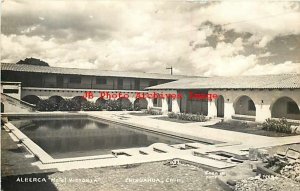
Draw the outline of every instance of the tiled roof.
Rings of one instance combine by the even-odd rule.
[[[20,65],[9,63],[1,63],[1,71],[10,71],[31,72],[37,73],[68,74],[78,75],[95,76],[101,76],[122,77],[142,78],[153,79],[168,79],[173,80],[190,77],[189,76],[177,75],[162,74],[154,73],[134,72],[120,71],[96,70],[98,69],[83,69],[73,68],[51,67],[44,66],[24,65]]]
[[[245,76],[223,77],[196,78],[192,78],[180,79],[176,81],[171,82],[147,88],[148,89],[156,90],[165,89],[293,89],[300,88],[300,74],[282,74],[278,75],[265,75]]]

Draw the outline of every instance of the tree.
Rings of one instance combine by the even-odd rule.
[[[49,64],[41,60],[34,58],[26,58],[25,60],[21,60],[16,63],[17,64],[23,65],[22,64],[28,65],[43,66],[49,66]]]

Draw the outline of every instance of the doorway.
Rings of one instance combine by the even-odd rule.
[[[217,117],[224,117],[224,97],[221,95],[220,95],[217,100],[216,102],[217,106]]]

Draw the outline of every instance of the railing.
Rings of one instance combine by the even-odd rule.
[[[28,87],[32,87],[49,88],[60,88],[77,89],[111,89],[118,90],[118,87],[113,85],[97,84],[92,84],[84,83],[86,84],[80,83],[68,83],[70,82],[65,83],[61,83],[59,84],[55,82],[45,82],[41,84],[25,84],[22,86]],[[137,90],[137,91],[142,90],[142,87],[141,87],[138,89],[136,89],[134,86],[130,87],[132,86],[128,87],[128,90]],[[121,89],[124,89],[124,85],[123,88]]]
[[[143,92],[145,93],[149,91],[137,90],[121,90],[105,89],[82,89],[66,88],[48,88],[32,87],[22,87],[22,90],[26,90],[30,91],[30,90],[47,91],[68,91],[79,92],[77,91],[84,92],[90,91],[93,92],[123,92],[132,93]]]

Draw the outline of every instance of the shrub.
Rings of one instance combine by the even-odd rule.
[[[56,111],[58,109],[58,105],[57,103],[52,101],[48,99],[44,100],[40,100],[36,105],[36,110],[41,111]]]
[[[83,102],[81,106],[81,109],[84,111],[101,111],[102,109],[101,105],[99,104],[98,104],[88,101],[84,102]]]
[[[140,111],[141,110],[141,106],[140,103],[136,102],[134,104],[134,108],[132,108],[136,111]]]
[[[61,111],[80,111],[81,107],[80,108],[80,104],[79,104],[74,100],[62,100],[58,105],[58,110]]]
[[[102,109],[106,109],[107,103],[106,105],[107,101],[108,100],[99,100],[98,102],[98,99],[95,103],[96,106],[101,108]]]
[[[148,103],[146,99],[139,99],[139,98],[135,100],[134,105],[134,109],[137,110],[147,109]]]
[[[177,114],[173,112],[169,112],[168,115],[169,118],[177,118]]]
[[[280,120],[270,119],[271,118],[267,119],[266,118],[265,122],[263,122],[262,126],[264,130],[268,131],[272,131],[284,133],[291,133],[292,131],[291,126],[285,118],[281,118]]]
[[[129,100],[123,99],[125,100],[119,99],[121,100],[117,100],[120,102],[121,108],[122,109],[124,109],[128,111],[133,111],[133,105]]]
[[[162,112],[159,110],[152,108],[151,108],[147,110],[144,110],[144,113],[152,115],[162,115]]]
[[[192,115],[192,121],[194,121],[203,122],[207,120],[205,116],[205,115],[197,113],[196,115]]]
[[[131,103],[124,108],[124,109],[128,111],[133,111],[134,109],[132,103]]]
[[[122,110],[121,103],[120,101],[116,100],[109,100],[105,103],[105,107],[107,111],[120,111]]]
[[[179,120],[192,121],[202,122],[206,121],[206,117],[203,115],[198,113],[196,114],[182,113],[178,113],[170,112],[169,114],[168,112],[168,117],[171,118],[175,118]]]

